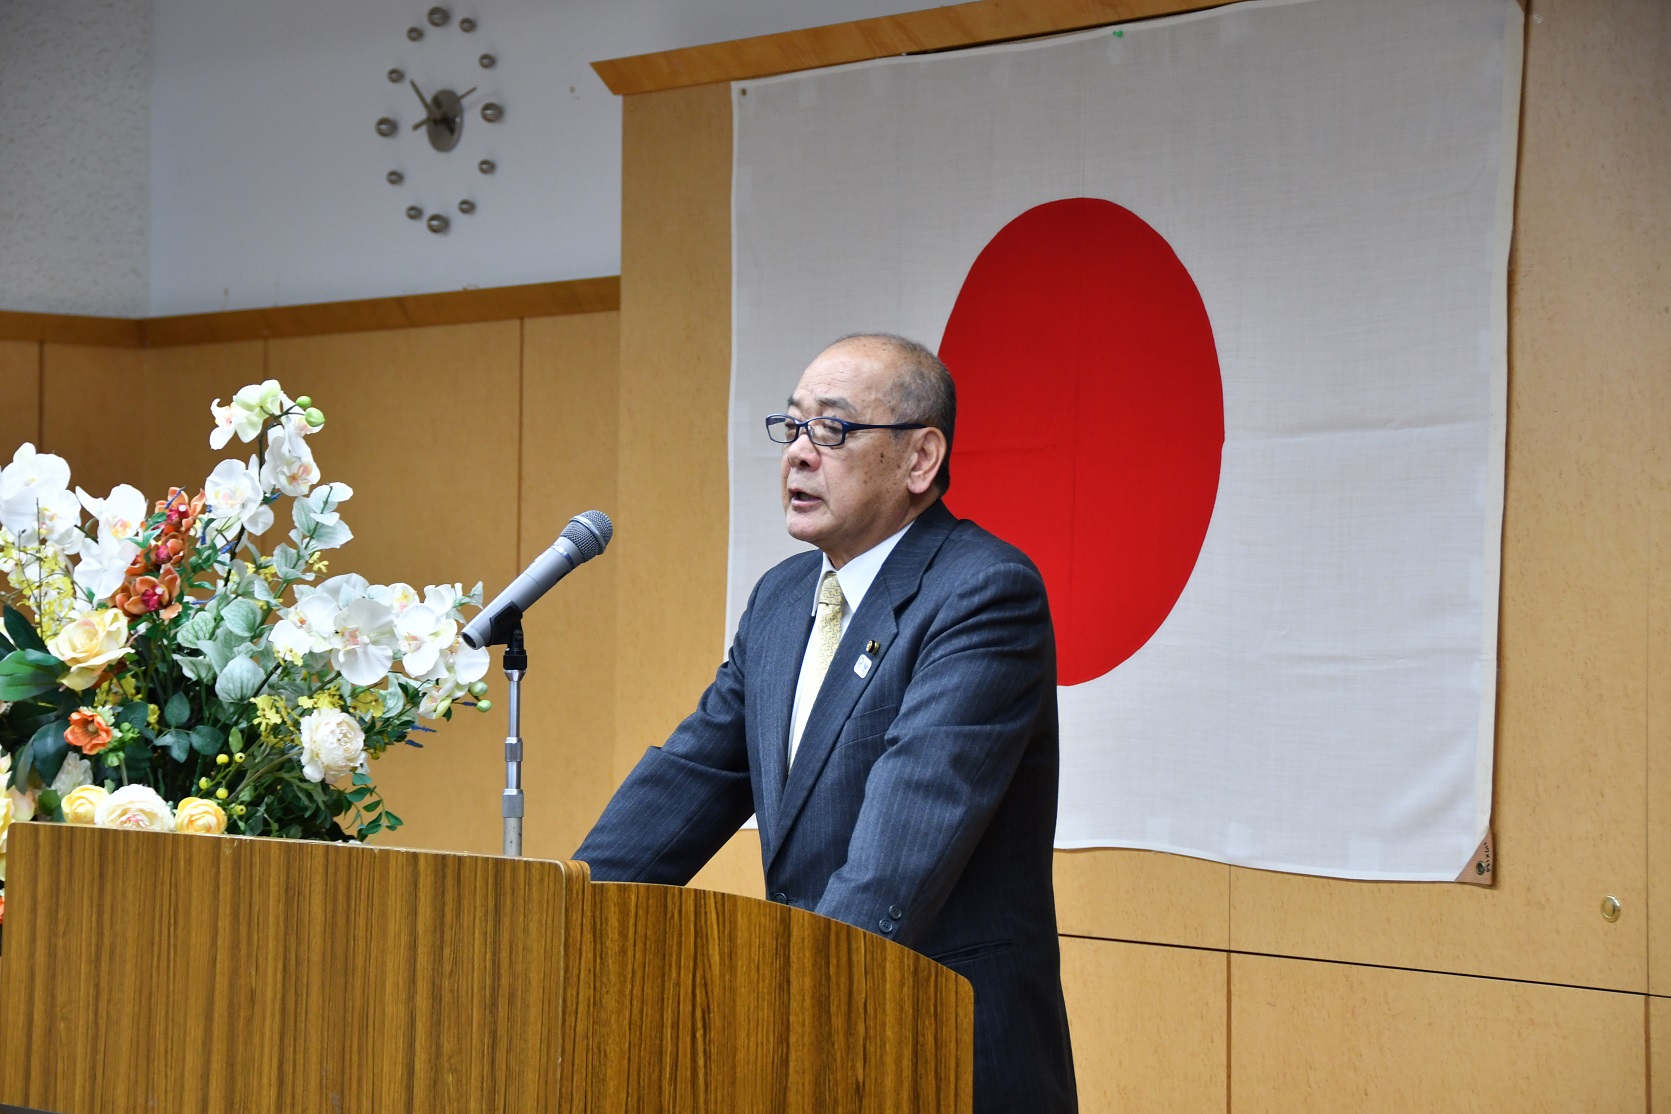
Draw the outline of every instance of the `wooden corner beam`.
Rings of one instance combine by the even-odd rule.
[[[901,14],[596,62],[591,65],[612,92],[623,95],[754,78],[906,54],[921,53],[1058,33],[1221,6],[1225,0],[978,0]]]

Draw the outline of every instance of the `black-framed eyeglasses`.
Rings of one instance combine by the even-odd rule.
[[[811,442],[820,447],[837,447],[842,445],[850,432],[865,430],[910,430],[928,428],[925,423],[902,423],[880,424],[854,422],[834,417],[823,416],[800,420],[786,414],[771,414],[764,419],[769,439],[780,444],[792,444],[805,431]]]

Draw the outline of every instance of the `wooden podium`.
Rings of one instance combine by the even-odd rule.
[[[266,1114],[500,1111],[930,1111],[960,1114],[971,1108],[973,996],[967,980],[907,949],[849,926],[787,907],[719,892],[590,882],[585,864],[258,839],[141,833],[22,822],[11,828],[3,956],[0,960],[0,1102],[64,1114],[145,1110]]]

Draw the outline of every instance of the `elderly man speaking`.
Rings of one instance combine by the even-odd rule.
[[[781,489],[788,533],[818,549],[783,561],[756,583],[726,660],[695,708],[661,748],[649,748],[576,853],[598,880],[684,885],[751,814],[756,814],[769,897],[884,935],[949,966],[970,980],[975,994],[975,1110],[982,1112],[1070,1112],[1078,1107],[1060,979],[1052,878],[1052,844],[1059,787],[1054,635],[1041,576],[1024,554],[945,509],[956,405],[952,379],[935,355],[919,344],[889,335],[858,335],[833,343],[804,371],[784,413],[766,418],[766,432],[781,448]]]

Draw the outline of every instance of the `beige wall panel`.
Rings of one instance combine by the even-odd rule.
[[[524,685],[524,786],[526,794],[525,854],[541,857],[569,857],[601,811],[611,789],[615,709],[615,619],[617,567],[614,549],[586,565],[540,601],[524,623],[531,668]],[[614,517],[618,500],[619,313],[532,318],[524,321],[522,401],[521,538],[517,568],[525,567],[559,535],[571,516],[595,507]]]
[[[1231,1106],[1239,1114],[1352,1111],[1356,1114],[1467,1111],[1642,1111],[1647,1101],[1643,998],[1638,995],[1448,975],[1234,954],[1230,960]]]
[[[38,448],[64,457],[71,467],[71,488],[79,485],[95,496],[104,496],[118,483],[140,484],[146,438],[144,420],[148,409],[143,371],[143,353],[137,349],[48,344],[43,347],[42,426]]]
[[[1239,870],[1231,875],[1234,948],[1639,990],[1646,989],[1646,748],[1649,465],[1653,445],[1666,435],[1650,408],[1667,366],[1671,270],[1666,269],[1668,103],[1664,93],[1671,62],[1671,27],[1663,0],[1539,0],[1529,26],[1511,318],[1509,453],[1503,575],[1495,812],[1498,887],[1365,885]],[[1626,916],[1610,925],[1597,912],[1608,893],[1622,898]]]
[[[171,485],[198,491],[217,463],[226,458],[246,459],[255,446],[233,438],[221,451],[210,448],[209,437],[214,426],[209,407],[218,398],[224,405],[242,387],[265,379],[265,342],[258,340],[144,350],[143,358],[147,387],[147,419],[144,468],[134,482],[151,500],[162,500]]]
[[[618,535],[611,552],[618,580],[617,739],[614,779],[620,781],[649,745],[658,745],[690,710],[722,659],[728,512],[726,431],[729,382],[729,200],[731,121],[728,87],[721,85],[628,97],[624,105],[620,428],[631,436],[621,454]]]
[[[1123,940],[1151,941],[1221,949],[1229,947],[1229,868],[1223,864],[1157,852],[1125,849],[1058,850],[1054,855],[1058,926],[1060,933]]]
[[[1671,1114],[1671,1000],[1661,997],[1647,997],[1649,1111],[1653,1114]]]
[[[765,899],[766,897],[758,833],[750,828],[738,832],[688,884],[693,887],[733,893]]]
[[[355,492],[342,514],[357,536],[331,556],[331,573],[354,571],[375,582],[405,581],[420,589],[427,583],[483,581],[489,597],[518,572],[516,544],[520,322],[512,321],[270,341],[268,367],[290,394],[309,394],[327,415],[327,424],[310,442],[325,479],[345,481]],[[403,830],[378,842],[439,849],[496,852],[501,846],[500,792],[503,786],[503,702],[487,715],[462,707],[432,735],[419,735],[425,749],[396,748],[372,770],[390,808],[408,822]],[[488,679],[494,697],[503,698],[504,682],[496,654]]]
[[[23,341],[0,341],[0,467],[9,462],[16,448],[24,442],[38,443],[40,439],[39,423],[40,411],[40,347],[38,343]]]
[[[1228,1045],[1227,956],[1222,952],[1064,938],[1062,946],[1062,979],[1067,1001],[1081,1110],[1086,1114],[1123,1112],[1208,1114],[1227,1110]]]

